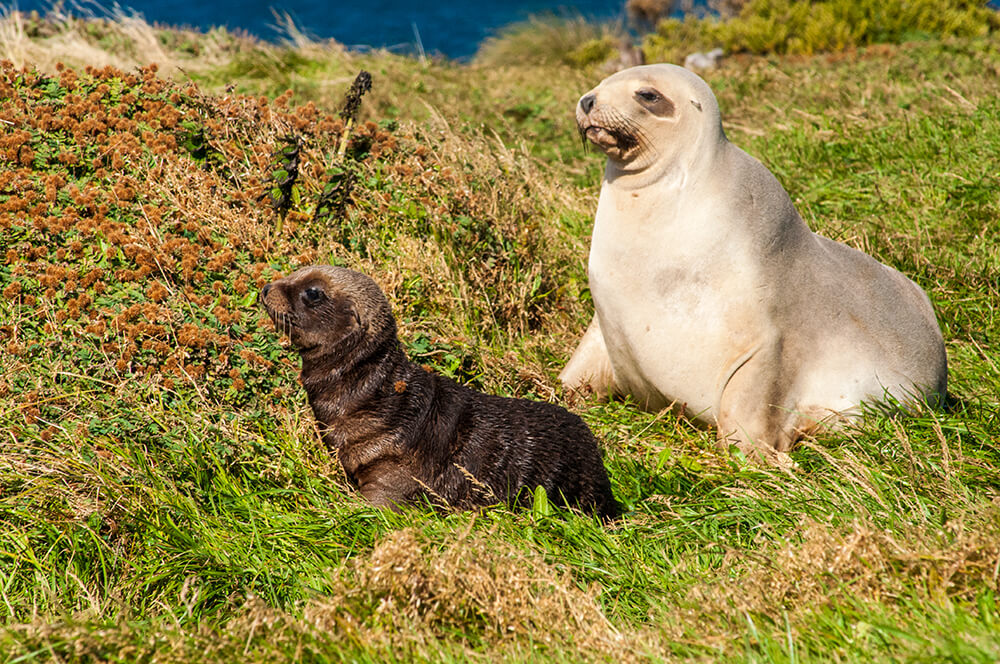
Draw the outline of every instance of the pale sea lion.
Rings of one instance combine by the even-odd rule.
[[[773,457],[819,424],[858,416],[862,403],[939,404],[946,394],[947,364],[942,336],[927,294],[901,273],[848,246],[813,233],[802,220],[783,187],[764,165],[726,140],[715,95],[699,76],[671,64],[635,67],[609,77],[579,100],[576,111],[579,132],[608,156],[595,221],[588,270],[596,316],[560,377],[568,388],[632,395],[645,409],[680,408],[695,419],[718,427],[719,442],[737,444],[743,451]]]
[[[311,265],[270,284],[262,290],[261,301],[278,328],[287,333],[302,358],[301,380],[328,449],[336,452],[348,477],[373,504],[392,507],[425,500],[462,509],[500,502],[530,504],[534,488],[542,485],[551,500],[611,519],[619,513],[594,435],[579,417],[553,404],[482,394],[413,364],[402,351],[389,303],[377,285],[366,275],[341,267]]]

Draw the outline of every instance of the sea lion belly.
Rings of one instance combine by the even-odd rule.
[[[633,396],[642,407],[653,410],[675,405],[697,419],[714,425],[720,394],[735,365],[753,348],[759,323],[746,298],[739,296],[755,278],[745,266],[737,265],[718,252],[710,220],[700,218],[697,210],[676,209],[672,220],[656,213],[656,224],[642,223],[650,218],[640,210],[630,210],[626,216],[612,200],[621,196],[607,189],[602,194],[596,218],[588,271],[591,291],[619,391]],[[615,214],[601,214],[612,207]]]

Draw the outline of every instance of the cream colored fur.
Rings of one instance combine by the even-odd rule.
[[[886,394],[906,405],[923,398],[936,403],[946,395],[946,354],[935,315],[925,292],[899,272],[854,249],[813,233],[800,218],[785,190],[767,168],[725,139],[714,94],[698,76],[672,64],[634,67],[611,76],[582,98],[576,113],[582,132],[609,156],[596,215],[589,262],[589,279],[596,310],[594,320],[560,377],[568,388],[632,395],[645,409],[680,408],[693,418],[718,427],[719,441],[765,457],[788,450],[800,436],[824,420],[855,416],[861,403],[886,402]]]

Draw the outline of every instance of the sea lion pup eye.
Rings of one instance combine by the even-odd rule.
[[[429,501],[442,507],[469,508],[497,503],[528,504],[536,487],[542,486],[552,500],[610,520],[620,513],[594,437],[581,418],[553,404],[481,394],[409,361],[397,338],[395,321],[385,295],[368,276],[342,267],[310,265],[264,287],[260,300],[275,323],[282,321],[302,359],[301,379],[327,448],[336,453],[348,477],[373,504],[392,507]]]
[[[325,300],[326,296],[320,287],[315,286],[311,286],[304,289],[301,296],[303,301],[307,306],[312,307],[316,306]]]

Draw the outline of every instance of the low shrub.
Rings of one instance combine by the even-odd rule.
[[[897,43],[927,37],[971,37],[984,36],[1000,29],[1000,14],[977,0],[887,0],[750,0],[736,17],[723,20],[710,16],[700,18],[690,15],[683,20],[672,18],[660,22],[655,33],[647,35],[643,48],[647,61],[678,61],[693,50],[721,47],[728,53],[748,52],[753,53],[806,54],[835,51],[878,43]]]

